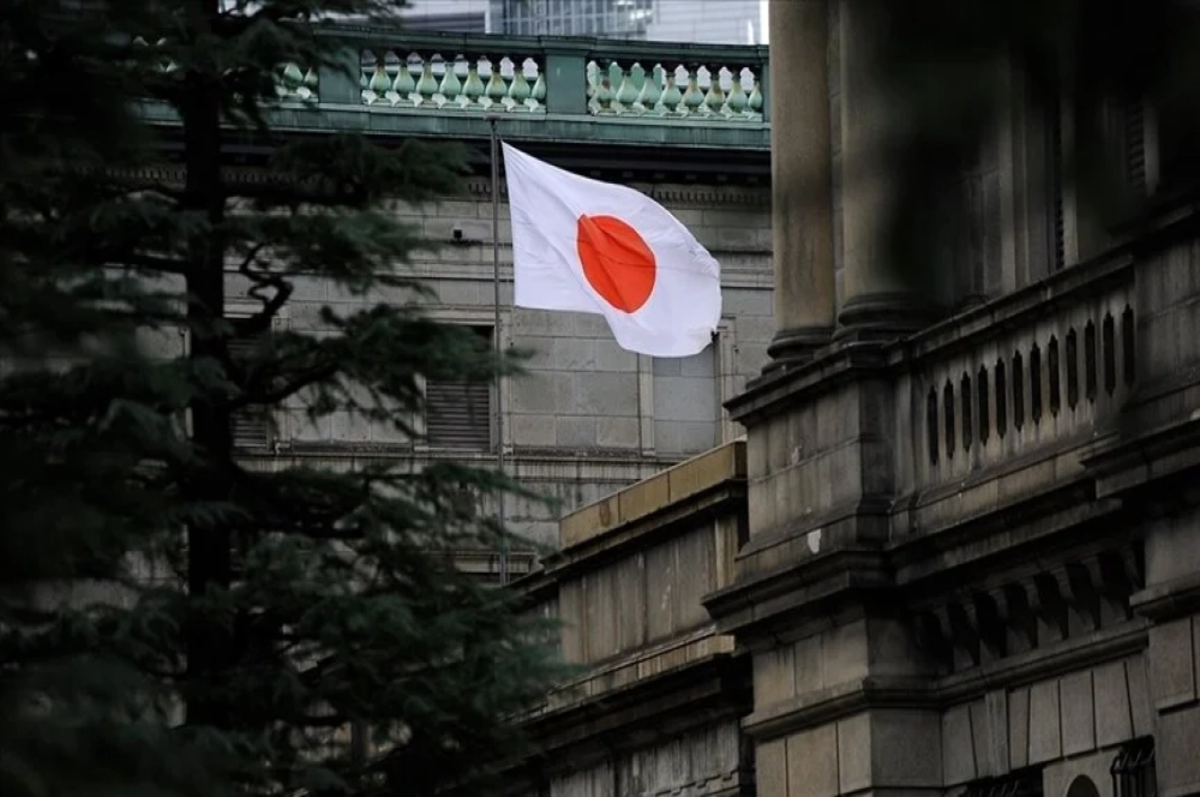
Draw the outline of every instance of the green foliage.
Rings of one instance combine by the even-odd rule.
[[[299,466],[255,468],[235,456],[231,416],[246,407],[302,401],[314,417],[350,410],[410,432],[405,418],[422,410],[421,377],[488,381],[519,368],[468,332],[424,317],[418,301],[429,293],[404,268],[423,242],[390,212],[389,203],[427,201],[455,191],[464,153],[414,140],[387,147],[350,135],[295,142],[274,134],[263,121],[284,62],[340,69],[340,41],[318,23],[326,13],[371,15],[396,5],[375,0],[148,0],[106,4],[52,0],[11,0],[0,12],[0,301],[0,793],[7,795],[431,794],[451,784],[480,795],[497,760],[521,749],[508,718],[537,702],[559,670],[547,627],[523,614],[517,598],[454,569],[455,551],[496,545],[502,529],[460,506],[463,486],[483,495],[517,488],[491,471],[447,464],[416,471],[400,460],[339,473]],[[321,279],[364,300],[355,312],[323,310],[321,334],[278,331],[247,352],[230,348],[232,338],[272,331],[299,278]],[[182,119],[182,134],[169,140],[141,120],[142,102],[168,102]],[[265,153],[254,180],[234,179],[229,143],[249,143]],[[225,319],[226,284],[240,279],[259,309],[246,319]],[[173,146],[186,176],[171,180],[160,167]]]

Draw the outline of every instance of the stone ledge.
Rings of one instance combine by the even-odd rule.
[[[1131,596],[1131,606],[1135,612],[1156,622],[1161,622],[1192,614],[1200,610],[1200,573],[1185,576],[1162,583],[1152,585]]]
[[[550,695],[547,702],[547,711],[564,709],[601,697],[607,693],[632,686],[638,682],[669,673],[715,656],[734,653],[734,641],[732,637],[715,634],[714,628],[711,624],[682,639],[672,640],[651,650],[641,650],[593,670],[585,676]]]
[[[649,517],[685,500],[732,480],[746,479],[745,441],[737,440],[686,461],[563,517],[560,523],[560,542],[564,551],[639,520]]]
[[[594,747],[597,758],[611,754],[614,749],[631,749],[727,718],[745,715],[751,702],[750,660],[748,656],[722,652],[699,658],[685,666],[674,668],[595,697],[553,709],[545,708],[524,718],[522,723],[543,746],[557,751],[568,747]],[[578,763],[581,757],[572,755],[573,762]]]
[[[703,603],[710,614],[717,619],[717,632],[744,634],[752,627],[785,622],[789,616],[797,612],[822,614],[852,596],[860,600],[869,595],[893,588],[895,583],[881,548],[844,547],[800,561],[794,561],[767,573],[759,574],[704,596]]]

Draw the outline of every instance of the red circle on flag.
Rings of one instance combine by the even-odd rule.
[[[590,216],[584,214],[579,217],[577,227],[577,250],[586,280],[598,294],[613,307],[626,313],[633,313],[642,307],[650,296],[655,283],[657,267],[654,255],[645,241],[633,227],[616,217],[604,215]]]

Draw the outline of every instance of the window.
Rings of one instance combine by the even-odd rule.
[[[426,441],[430,447],[481,450],[490,449],[492,444],[492,385],[486,382],[445,381],[428,379],[425,388],[426,409],[425,422]],[[492,332],[490,327],[470,327],[491,346]]]
[[[1154,738],[1145,737],[1130,742],[1121,748],[1112,762],[1110,769],[1113,781],[1113,793],[1115,797],[1156,797],[1157,791]]]
[[[265,405],[250,405],[234,412],[230,419],[233,446],[237,449],[265,449],[270,446],[272,434],[270,407]],[[251,336],[235,336],[228,341],[228,348],[231,358],[236,363],[245,363],[253,360],[256,355],[256,349],[265,341],[265,334]]]
[[[1042,797],[1043,793],[1041,772],[1037,769],[1029,768],[1016,771],[1000,777],[981,779],[968,784],[964,797]]]

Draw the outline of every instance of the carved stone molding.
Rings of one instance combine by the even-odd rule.
[[[691,207],[737,207],[743,209],[760,209],[766,212],[770,203],[769,189],[765,187],[759,189],[725,185],[701,185],[691,186],[675,183],[651,184],[636,182],[626,184],[659,202],[672,205]],[[468,191],[477,198],[486,199],[491,197],[490,180],[483,178],[467,178]],[[507,188],[501,183],[499,196],[507,198]]]
[[[1131,598],[1144,581],[1144,567],[1136,547],[1126,546],[1100,551],[1005,583],[999,587],[961,590],[932,603],[917,607],[917,641],[945,676],[1074,638],[1087,636],[1132,619]]]

